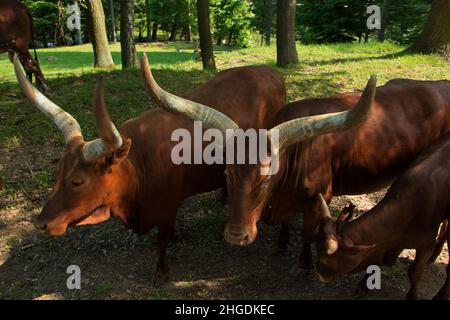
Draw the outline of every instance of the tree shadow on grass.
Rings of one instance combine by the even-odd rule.
[[[407,49],[398,52],[385,55],[367,56],[358,57],[344,58],[332,59],[328,60],[314,61],[307,61],[301,62],[302,65],[315,66],[333,65],[336,64],[352,62],[358,62],[372,60],[380,60],[393,59],[415,54]]]

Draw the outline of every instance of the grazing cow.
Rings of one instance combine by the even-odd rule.
[[[275,126],[268,132],[268,137],[278,133],[280,147],[271,154],[280,156],[278,172],[273,175],[261,175],[261,171],[268,163],[232,165],[226,166],[227,185],[230,201],[230,214],[224,234],[227,241],[235,245],[248,245],[255,240],[257,233],[257,222],[262,219],[269,223],[288,223],[296,212],[303,212],[303,250],[301,256],[301,267],[313,268],[311,246],[316,233],[320,215],[318,210],[320,202],[318,195],[322,193],[328,204],[333,195],[370,193],[388,185],[401,172],[432,142],[450,130],[450,81],[420,81],[405,79],[395,79],[376,89],[375,84],[376,80],[372,77],[363,93],[347,93],[328,98],[305,99],[285,105],[275,116]],[[194,119],[200,119],[195,115],[190,116]]]
[[[12,62],[13,53],[17,53],[20,60],[27,74],[27,75],[31,82],[33,72],[39,85],[45,92],[48,89],[43,75],[38,62],[35,46],[34,38],[33,21],[30,13],[27,7],[22,3],[16,0],[0,0],[0,54],[7,51]],[[31,41],[33,44],[35,58],[32,57],[28,49]]]
[[[50,101],[32,86],[23,75],[16,56],[14,62],[16,74],[23,92],[39,109],[52,119],[65,136],[66,144],[65,152],[57,170],[55,186],[42,211],[35,221],[35,227],[50,235],[61,236],[69,225],[75,226],[98,223],[106,220],[111,216],[117,217],[126,225],[139,234],[144,234],[154,227],[158,228],[158,246],[159,258],[155,280],[155,286],[166,279],[169,271],[166,260],[166,249],[173,234],[177,209],[185,198],[195,194],[211,191],[225,186],[224,165],[188,164],[174,164],[171,158],[172,150],[177,143],[170,138],[175,130],[183,128],[193,136],[194,128],[193,122],[180,115],[175,115],[162,109],[154,109],[143,113],[138,117],[127,121],[118,131],[111,121],[105,108],[103,97],[103,81],[99,80],[95,93],[94,106],[95,119],[100,138],[89,142],[84,141],[79,125],[73,117]],[[285,102],[285,81],[277,71],[266,67],[243,67],[230,69],[219,73],[214,78],[190,92],[183,98],[168,93],[170,101],[182,105],[194,107],[203,103],[214,108],[208,108],[209,116],[224,113],[244,127],[263,128],[269,125],[277,111]],[[149,73],[147,58],[143,56],[142,67]]]
[[[370,265],[390,265],[394,263],[403,249],[416,249],[416,257],[409,269],[408,274],[411,286],[407,294],[407,299],[418,299],[418,285],[423,276],[425,268],[436,247],[436,237],[438,233],[440,224],[450,217],[450,131],[428,147],[409,167],[404,173],[400,174],[390,188],[385,196],[376,206],[360,217],[349,222],[344,219],[333,220],[324,199],[320,196],[321,209],[323,216],[319,227],[318,244],[319,261],[317,267],[317,271],[322,281],[329,281],[338,276],[345,274],[363,271]],[[450,299],[450,262],[447,267],[447,277],[444,285],[434,299]],[[446,240],[450,243],[450,233],[447,229]]]

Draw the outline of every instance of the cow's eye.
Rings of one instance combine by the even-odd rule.
[[[72,180],[72,185],[76,187],[80,186],[84,184],[84,181],[81,179],[74,179],[76,180]]]

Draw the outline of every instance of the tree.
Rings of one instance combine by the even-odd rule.
[[[152,37],[151,38],[152,29],[150,15],[151,10],[150,9],[150,0],[145,0],[146,21],[146,41],[149,42],[150,42]]]
[[[412,47],[413,50],[419,52],[428,54],[429,53],[437,53],[450,58],[450,1],[446,0],[433,0],[430,13],[422,33]]]
[[[382,9],[381,18],[381,27],[378,33],[378,39],[381,43],[382,42],[385,40],[385,32],[387,24],[389,14],[389,10],[391,5],[391,0],[384,0]]]
[[[209,7],[209,0],[197,0],[198,20],[198,25],[200,41],[201,54],[203,66],[204,69],[216,69],[214,56],[212,43],[210,26]]]
[[[122,69],[126,69],[132,67],[136,67],[137,63],[136,51],[134,37],[134,29],[133,25],[134,21],[134,0],[121,0],[120,14],[121,18],[120,21],[121,49],[122,65]]]
[[[272,0],[265,0],[266,11],[265,14],[266,14],[265,19],[265,42],[266,46],[270,46],[271,38],[272,25],[273,15],[273,5]]]
[[[211,9],[214,25],[214,35],[219,46],[225,38],[227,41],[228,45],[235,44],[245,47],[249,45],[251,37],[251,27],[254,16],[252,12],[250,4],[246,1],[236,0],[216,0]]]
[[[115,21],[114,4],[113,0],[109,0],[109,7],[111,23],[111,34],[110,38],[112,42],[116,42],[116,38]]]
[[[103,68],[114,68],[114,64],[109,48],[108,40],[106,30],[105,21],[105,17],[102,2],[101,0],[88,0],[89,17],[89,21],[91,37],[94,53],[95,58],[95,62],[94,67]]]
[[[295,25],[296,0],[278,0],[277,3],[277,65],[283,67],[289,64],[294,64],[298,63],[298,58],[295,41],[296,38]]]

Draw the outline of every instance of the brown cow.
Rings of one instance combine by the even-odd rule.
[[[34,39],[33,20],[27,7],[22,3],[16,0],[0,0],[0,54],[3,53],[8,52],[11,62],[14,54],[17,53],[30,81],[32,81],[32,74],[34,73],[38,84],[44,91],[48,90],[45,80],[39,65],[36,52]],[[33,45],[35,57],[34,59],[29,52],[29,45],[31,41]]]
[[[320,197],[323,216],[319,229],[318,244],[319,261],[317,271],[322,281],[329,281],[340,275],[363,271],[370,265],[392,265],[403,249],[416,249],[415,261],[410,266],[408,273],[411,286],[407,295],[407,299],[418,299],[418,285],[423,275],[426,266],[436,247],[436,237],[438,233],[440,224],[450,216],[450,131],[436,141],[417,158],[405,172],[399,175],[384,197],[376,206],[360,217],[348,223],[343,219],[334,220],[331,216],[325,201]],[[434,298],[439,299],[450,299],[450,263],[447,267],[447,278],[443,287]],[[450,233],[447,229],[447,238],[450,244]]]
[[[375,79],[371,79],[364,93],[347,93],[328,98],[305,99],[288,104],[279,111],[275,119],[275,127],[270,130],[268,136],[278,132],[280,139],[279,162],[279,171],[274,175],[261,175],[261,171],[267,164],[262,162],[255,165],[227,165],[226,171],[231,213],[225,231],[225,239],[233,245],[248,245],[255,240],[257,233],[257,222],[262,219],[269,223],[288,223],[296,212],[303,212],[303,250],[301,256],[301,266],[312,269],[311,243],[315,236],[320,216],[318,195],[323,194],[328,204],[334,195],[371,193],[387,185],[401,172],[431,143],[450,129],[450,81],[419,81],[404,79],[393,80],[375,90]]]
[[[101,138],[90,142],[85,142],[78,124],[75,119],[50,101],[33,87],[22,74],[16,57],[14,63],[17,77],[24,93],[37,107],[52,119],[64,134],[66,142],[65,152],[57,171],[55,186],[41,213],[35,221],[35,226],[49,235],[62,235],[68,226],[99,223],[113,216],[117,217],[126,225],[139,234],[144,234],[154,227],[159,228],[158,241],[159,258],[155,280],[155,285],[167,278],[169,272],[166,260],[166,249],[174,230],[176,212],[184,199],[192,195],[217,189],[226,186],[224,175],[224,165],[188,164],[175,165],[171,158],[171,151],[177,143],[170,138],[175,130],[183,128],[193,135],[194,126],[192,121],[161,109],[155,109],[143,113],[138,117],[127,121],[118,132],[108,116],[103,99],[103,81],[99,82],[96,91],[94,105],[96,124]],[[264,128],[270,124],[279,108],[285,103],[285,81],[277,71],[266,67],[241,67],[220,72],[214,78],[190,92],[183,98],[171,95],[172,101],[189,106],[204,103],[216,109],[209,109],[210,114],[222,112],[244,127]],[[147,57],[143,56],[142,67],[148,69]]]

